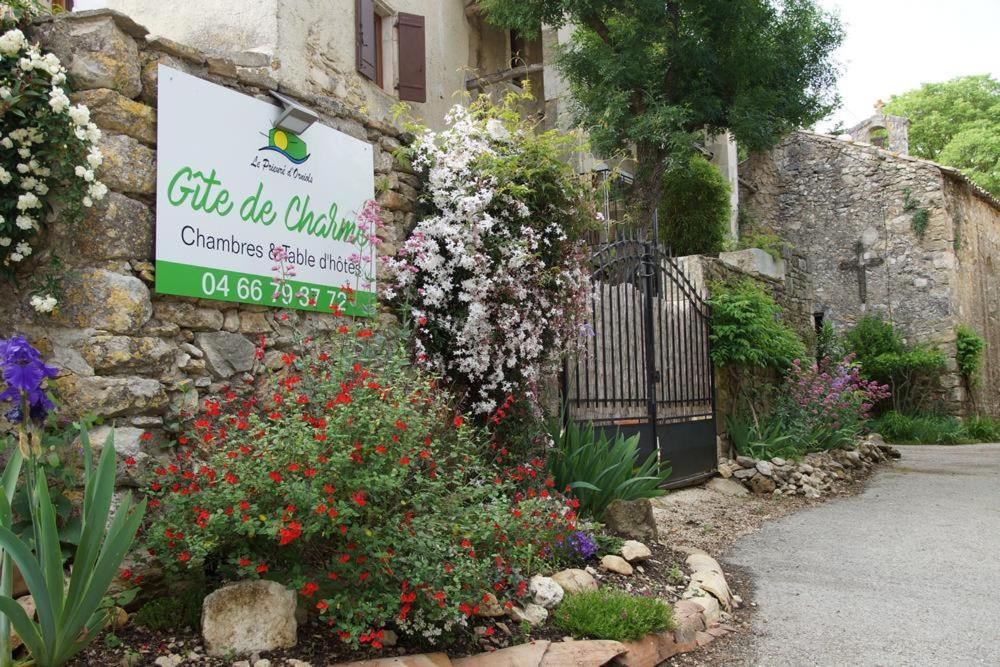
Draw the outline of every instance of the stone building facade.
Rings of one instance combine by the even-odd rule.
[[[111,190],[83,221],[71,226],[54,219],[19,281],[20,287],[0,303],[0,337],[23,332],[61,372],[54,382],[63,420],[93,414],[118,427],[121,448],[134,448],[143,429],[157,433],[181,412],[193,412],[207,393],[248,390],[251,372],[281,366],[280,354],[293,346],[293,327],[307,335],[336,327],[333,315],[284,311],[262,307],[167,296],[154,293],[153,243],[155,230],[157,64],[164,64],[272,103],[269,92],[276,89],[319,112],[320,122],[372,145],[375,175],[387,188],[378,195],[386,223],[380,252],[393,254],[413,221],[419,178],[390,156],[406,138],[392,126],[364,116],[337,100],[310,94],[273,80],[270,66],[252,66],[212,56],[152,34],[126,16],[105,10],[61,16],[34,24],[30,35],[64,62],[74,83],[73,101],[86,103],[103,134],[100,146],[106,158],[97,175]],[[51,316],[36,313],[29,303],[31,275],[53,271],[50,258],[59,258],[60,306]],[[265,351],[262,360],[255,357],[258,345]]]
[[[910,341],[932,344],[943,351],[949,361],[938,392],[942,407],[959,415],[974,409],[1000,415],[1000,288],[995,267],[1000,260],[1000,202],[970,182],[959,171],[876,146],[799,131],[787,137],[773,151],[753,156],[740,167],[746,218],[752,224],[775,231],[807,258],[816,288],[814,314],[843,331],[867,314],[880,313],[896,324]],[[957,324],[968,324],[987,339],[987,356],[981,385],[971,397],[957,372],[955,340]]]

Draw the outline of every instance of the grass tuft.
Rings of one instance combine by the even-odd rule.
[[[654,632],[673,629],[672,611],[669,605],[656,598],[633,596],[622,591],[602,589],[588,592],[567,595],[561,604],[553,613],[553,623],[559,630],[576,638],[589,638],[619,641],[632,641]]]

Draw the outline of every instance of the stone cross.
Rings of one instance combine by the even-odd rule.
[[[851,259],[841,261],[838,266],[839,270],[855,273],[857,277],[859,296],[860,301],[863,305],[867,303],[867,269],[877,267],[883,263],[882,258],[876,258],[866,261],[863,242],[859,240],[854,243],[855,257]]]

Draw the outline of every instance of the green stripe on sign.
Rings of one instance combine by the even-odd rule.
[[[373,316],[377,306],[377,298],[373,292],[354,291],[354,302],[348,302],[346,294],[341,288],[292,280],[286,281],[276,298],[272,277],[158,260],[156,264],[155,291],[159,293],[307,311],[329,313],[333,304],[339,305],[343,313],[352,316]]]

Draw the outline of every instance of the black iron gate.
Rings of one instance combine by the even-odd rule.
[[[683,270],[679,261],[657,242],[657,233],[632,232],[593,246],[591,257],[592,277],[596,293],[592,313],[590,335],[575,358],[567,362],[563,375],[563,391],[570,419],[594,421],[595,426],[631,435],[639,433],[644,456],[655,451],[674,468],[668,486],[690,484],[712,474],[717,467],[714,378],[709,345],[709,308]]]

